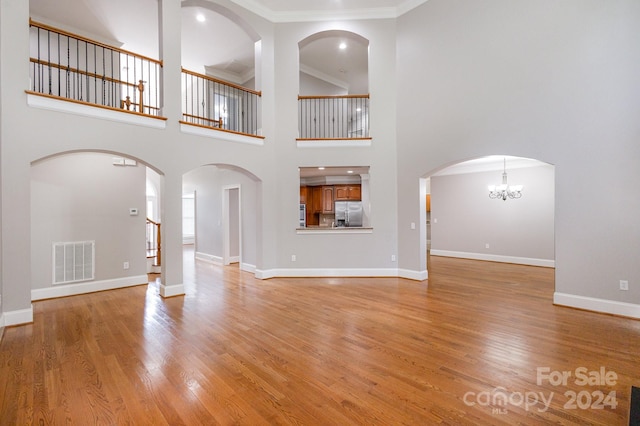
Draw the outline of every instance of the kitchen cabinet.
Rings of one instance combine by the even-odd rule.
[[[300,203],[306,205],[306,222],[307,226],[315,226],[319,225],[321,214],[334,214],[334,186],[300,186]]]
[[[334,185],[334,201],[361,201],[361,185]]]
[[[318,186],[316,187],[312,187],[312,211],[318,214],[323,213],[321,214],[334,213],[334,199],[333,195],[334,191],[334,186]]]
[[[321,213],[326,214],[334,213],[334,186],[322,186],[322,204]]]

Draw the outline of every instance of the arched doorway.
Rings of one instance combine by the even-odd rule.
[[[147,283],[146,222],[147,200],[147,173],[151,168],[137,159],[119,153],[90,151],[77,151],[57,154],[32,162],[31,169],[31,268],[33,300],[70,295],[143,284]]]
[[[423,233],[427,270],[429,256],[443,256],[548,267],[555,267],[555,234],[554,227],[555,205],[555,169],[553,165],[527,158],[497,155],[477,158],[446,166],[425,175],[421,182],[424,211]],[[510,186],[518,184],[523,186],[520,198],[500,197],[490,197],[489,186],[501,186],[505,172]]]

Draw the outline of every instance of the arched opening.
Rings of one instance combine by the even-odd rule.
[[[182,67],[182,111],[184,123],[226,130],[249,135],[259,135],[262,127],[260,106],[261,86],[260,68],[261,42],[257,33],[243,20],[234,13],[223,7],[207,1],[191,0],[182,3],[181,57]]]
[[[368,61],[369,41],[363,37],[349,31],[332,30],[314,34],[299,42],[299,139],[357,139],[369,137],[369,106]]]
[[[181,47],[183,68],[234,83],[250,89],[256,89],[256,61],[257,45],[260,41],[258,34],[244,21],[228,9],[207,1],[182,1],[182,42]]]
[[[235,166],[224,164],[212,164],[199,167],[184,174],[183,179],[183,194],[194,194],[194,227],[195,233],[193,246],[184,248],[193,251],[193,256],[196,260],[209,262],[220,265],[237,265],[242,271],[255,272],[258,261],[257,238],[261,207],[259,188],[259,179],[249,171]]]
[[[299,49],[300,95],[333,95],[362,94],[369,93],[368,62],[369,40],[359,35],[348,31],[336,30],[316,33],[299,42]]]
[[[430,256],[442,256],[547,267],[555,267],[555,234],[554,227],[555,205],[555,169],[553,165],[528,158],[497,155],[473,159],[442,167],[424,176],[421,181],[421,199],[422,211],[421,237],[423,241],[425,265],[428,271]],[[523,185],[521,198],[499,197],[490,197],[489,186],[502,186],[504,172],[507,177],[509,186]]]
[[[155,174],[160,181],[159,172],[136,159],[119,153],[96,151],[74,151],[54,155],[32,162],[31,169],[31,259],[32,292],[34,300],[51,297],[56,297],[148,283],[147,240],[148,176]],[[159,198],[155,199],[155,211],[160,212]]]

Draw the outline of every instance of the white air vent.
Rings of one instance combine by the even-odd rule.
[[[60,284],[91,280],[94,280],[94,253],[95,241],[84,241],[82,242],[61,242],[53,243],[53,284]]]

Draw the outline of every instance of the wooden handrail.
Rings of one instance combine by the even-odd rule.
[[[156,116],[128,110],[121,108],[114,107],[106,105],[97,104],[84,101],[77,100],[55,95],[51,95],[43,93],[33,91],[29,90],[24,90],[28,95],[32,95],[74,103],[98,108],[126,113],[161,120],[167,120],[167,117]],[[160,108],[151,107],[158,110]],[[151,108],[147,106],[146,108]]]
[[[356,99],[358,98],[367,99],[371,98],[369,94],[353,94],[351,95],[331,95],[321,96],[323,95],[306,96],[298,95],[298,100],[322,99]]]
[[[185,113],[183,113],[184,118],[185,117],[192,118],[199,120],[207,121],[218,125],[216,126],[222,128],[223,124],[223,118],[221,117],[217,120],[203,117],[189,114]]]
[[[154,225],[160,225],[160,223],[156,222],[149,218],[146,218],[146,221]]]
[[[251,134],[232,130],[210,126],[195,123],[187,122],[189,121],[180,120],[179,123],[181,124],[193,126],[208,129],[212,129],[218,131],[225,132],[233,134],[245,136],[261,139],[265,139],[265,136]]]
[[[160,266],[162,263],[161,264],[162,259],[161,248],[161,223],[156,222],[150,219],[151,218],[146,218],[146,220],[147,224],[151,224],[155,226],[156,232],[156,240],[155,238],[156,245],[155,249],[156,253],[156,266]]]
[[[93,40],[89,38],[70,32],[59,29],[33,20],[30,17],[29,22],[30,26],[31,26],[49,31],[55,32],[59,34],[71,37],[105,48],[121,53],[141,58],[146,60],[157,64],[163,67],[163,61],[155,59],[123,49]]]
[[[222,80],[213,77],[198,73],[182,68],[182,72],[186,74],[205,79],[214,82],[221,84],[247,92],[261,97],[261,91],[257,91],[232,83]]]
[[[89,72],[50,62],[44,60],[40,60],[35,58],[30,58],[30,62],[35,63],[41,65],[48,66],[62,70],[67,71],[94,78],[107,81],[114,83],[136,87],[137,84],[128,82],[105,76]]]

